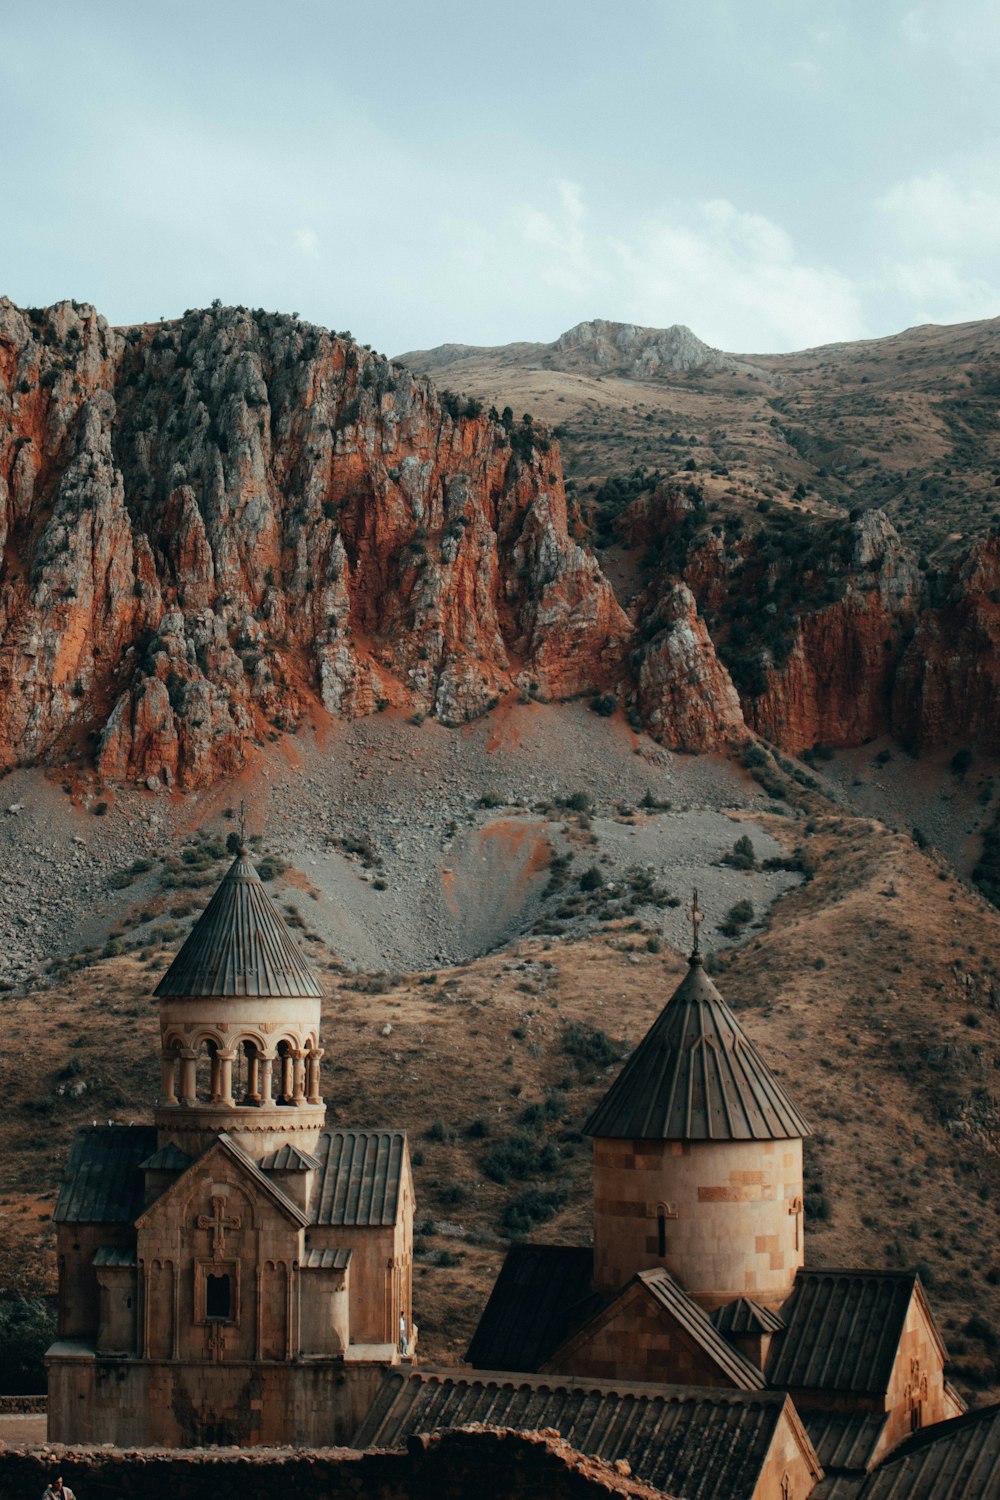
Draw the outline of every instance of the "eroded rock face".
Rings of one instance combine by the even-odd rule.
[[[799,615],[793,646],[781,664],[773,660],[765,666],[766,689],[746,704],[748,719],[755,731],[795,753],[819,743],[837,746],[855,745],[886,732],[890,725],[890,706],[904,639],[920,610],[923,580],[889,520],[879,511],[870,511],[852,525],[853,554],[848,558],[840,583],[840,597],[826,607]]]
[[[675,584],[661,601],[652,624],[657,628],[642,653],[638,668],[638,704],[641,715],[653,734],[667,733],[673,745],[687,751],[705,751],[746,737],[747,730],[738,695],[729,675],[717,658],[703,620],[698,615],[694,597],[685,584]]]
[[[114,332],[91,308],[67,303],[29,315],[1,301],[0,329],[0,764],[61,757],[77,738],[91,747],[104,775],[193,787],[238,769],[253,738],[296,725],[317,698],[331,714],[366,714],[390,703],[455,725],[481,713],[518,684],[545,698],[605,691],[620,679],[632,629],[590,553],[569,539],[559,451],[545,438],[513,444],[502,425],[480,414],[449,415],[428,383],[345,340],[287,318],[230,309],[196,312],[169,326]]]
[[[919,751],[953,743],[960,739],[991,753],[1000,753],[1000,536],[995,535],[975,545],[954,575],[944,605],[924,611],[902,659],[893,688],[892,726],[901,739]]]
[[[935,598],[881,513],[825,524],[778,555],[774,537],[731,536],[708,517],[695,484],[646,492],[621,518],[621,533],[633,549],[657,549],[661,562],[630,620],[590,552],[570,535],[558,447],[540,430],[513,430],[351,341],[282,316],[213,307],[173,324],[113,331],[91,307],[68,303],[26,313],[0,298],[0,766],[81,756],[110,779],[195,788],[240,770],[250,747],[319,709],[347,717],[392,707],[457,726],[516,689],[545,699],[608,694],[668,746],[715,750],[755,729],[786,749],[855,742],[891,730],[917,747],[965,739],[1000,749],[1000,538],[979,544]],[[656,351],[639,328],[597,323],[571,331],[584,356],[701,358],[684,329]]]

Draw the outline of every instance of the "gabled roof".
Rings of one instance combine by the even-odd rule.
[[[244,848],[236,858],[154,992],[157,997],[323,997],[320,986]]]
[[[140,1170],[177,1171],[185,1171],[194,1159],[173,1142],[169,1142],[140,1163]]]
[[[523,1243],[509,1249],[466,1355],[469,1362],[480,1369],[534,1371],[601,1305],[601,1297],[592,1293],[593,1251],[588,1247],[580,1247]]]
[[[724,1338],[703,1308],[689,1296],[664,1268],[659,1267],[638,1272],[625,1287],[582,1326],[575,1330],[561,1347],[554,1352],[551,1362],[557,1369],[566,1362],[570,1365],[583,1354],[592,1335],[616,1318],[628,1317],[628,1309],[639,1289],[640,1295],[650,1298],[670,1326],[681,1331],[716,1370],[724,1382],[738,1389],[763,1390],[768,1386],[762,1371]]]
[[[334,1129],[321,1132],[316,1152],[322,1174],[314,1198],[313,1219],[317,1225],[348,1226],[387,1226],[396,1223],[406,1148],[406,1133],[401,1130],[357,1131]]]
[[[729,1338],[745,1335],[768,1335],[782,1330],[785,1325],[781,1316],[749,1298],[743,1296],[711,1312],[711,1321],[718,1332]]]
[[[138,1264],[135,1245],[126,1247],[114,1246],[99,1246],[94,1254],[92,1263],[94,1267],[133,1268]]]
[[[259,1166],[229,1135],[221,1131],[211,1145],[192,1165],[201,1169],[213,1155],[222,1154],[229,1157],[255,1184],[280,1212],[300,1226],[305,1226],[309,1221],[305,1212],[283,1192],[279,1185],[264,1173]],[[170,1198],[176,1193],[186,1191],[183,1185],[184,1177],[182,1173],[159,1197],[154,1203],[144,1208],[142,1204],[136,1216],[137,1223],[143,1224]]]
[[[156,1148],[157,1132],[152,1126],[94,1126],[78,1129],[74,1135],[53,1218],[55,1222],[110,1223],[132,1223],[143,1209],[145,1185],[140,1163]]]
[[[305,1251],[300,1262],[302,1269],[309,1270],[335,1270],[342,1271],[346,1269],[351,1259],[353,1253],[350,1249],[336,1248],[327,1248],[321,1249],[313,1248]]]
[[[772,1386],[793,1390],[848,1391],[880,1396],[886,1394],[910,1303],[917,1294],[934,1338],[945,1353],[915,1272],[810,1271],[799,1270],[791,1296],[781,1310],[787,1327],[772,1342],[766,1373]]]
[[[663,1140],[760,1140],[808,1137],[810,1128],[775,1079],[704,970],[700,954],[694,953],[687,974],[584,1127],[587,1134],[597,1138]]]
[[[729,1344],[716,1328],[707,1312],[693,1299],[664,1268],[656,1268],[639,1272],[636,1278],[671,1318],[691,1336],[703,1351],[739,1389],[763,1389],[766,1385],[764,1375],[751,1361]]]
[[[928,1427],[909,1438],[870,1474],[859,1492],[859,1500],[995,1500],[1000,1493],[1000,1405],[993,1405]]]
[[[401,1448],[412,1435],[478,1424],[524,1430],[557,1429],[565,1441],[584,1454],[611,1462],[624,1458],[635,1476],[665,1492],[705,1500],[748,1500],[755,1492],[780,1423],[787,1419],[809,1464],[819,1475],[819,1462],[785,1392],[748,1392],[647,1384],[628,1385],[567,1378],[511,1377],[424,1371],[410,1375],[389,1372],[351,1444],[356,1448]]]
[[[262,1159],[259,1164],[263,1171],[286,1171],[297,1172],[318,1171],[321,1165],[314,1157],[300,1148],[286,1143]]]
[[[814,1412],[805,1411],[800,1414],[821,1462],[829,1477],[832,1472],[842,1471],[863,1474],[869,1469],[889,1419],[885,1413],[832,1411]]]

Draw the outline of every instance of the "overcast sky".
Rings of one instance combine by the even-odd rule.
[[[43,6],[0,0],[0,291],[22,304],[89,300],[115,324],[171,316],[215,298],[285,311],[343,330],[389,353],[441,343],[551,339],[582,318],[602,317],[657,326],[684,322],[709,343],[732,351],[780,351],[898,331],[917,322],[953,322],[1000,315],[1000,3],[988,0],[678,0],[377,0],[46,0]]]

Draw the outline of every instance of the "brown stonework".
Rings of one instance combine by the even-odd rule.
[[[405,1136],[399,1131],[325,1130],[320,1084],[319,990],[243,848],[160,985],[161,1097],[155,1127],[96,1127],[76,1133],[56,1213],[60,1293],[59,1339],[48,1352],[50,1437],[58,1441],[183,1446],[198,1444],[325,1444],[350,1439],[388,1366],[413,1353],[412,1286],[413,1187]]]
[[[744,1294],[772,1308],[786,1299],[804,1255],[801,1219],[789,1206],[802,1197],[801,1141],[636,1142],[595,1139],[594,1144],[594,1237],[596,1286],[608,1292],[619,1289],[637,1270],[663,1264],[705,1307],[719,1306]],[[666,1254],[660,1257],[656,1230],[659,1205],[669,1204],[672,1212],[665,1217]]]
[[[299,1500],[401,1500],[441,1500],[441,1496],[474,1494],[481,1500],[670,1500],[660,1491],[630,1475],[626,1466],[580,1455],[554,1433],[516,1433],[476,1428],[412,1440],[405,1452],[356,1452],[348,1449],[231,1451],[109,1452],[55,1447],[33,1452],[0,1446],[0,1490],[5,1500],[37,1500],[45,1485],[59,1473],[82,1500],[101,1494],[113,1495],[120,1500],[274,1500],[275,1495],[292,1495]]]

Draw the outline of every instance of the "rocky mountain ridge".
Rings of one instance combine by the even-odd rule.
[[[841,523],[831,551],[803,572],[800,542],[822,551],[823,535],[775,548],[771,532],[731,537],[724,522],[710,525],[703,491],[691,480],[642,485],[611,518],[617,537],[652,557],[642,589],[615,589],[586,544],[579,507],[568,508],[558,441],[542,425],[443,391],[350,339],[279,315],[218,306],[169,323],[115,331],[86,304],[21,311],[4,298],[0,311],[0,765],[92,762],[107,780],[201,787],[241,770],[251,746],[321,714],[352,717],[390,708],[454,725],[484,713],[509,692],[550,700],[590,695],[603,713],[619,707],[669,745],[693,751],[719,748],[755,730],[794,751],[820,740],[848,744],[890,729],[917,746],[971,738],[997,749],[1000,552],[995,538],[976,545],[946,582],[931,588],[886,519],[874,513]],[[590,359],[635,344],[622,326],[592,322],[565,336]],[[676,328],[666,340],[681,361],[706,347]],[[791,583],[812,578],[821,598]]]
[[[399,356],[400,363],[433,375],[444,375],[449,369],[472,360],[500,356],[507,365],[573,370],[592,370],[615,373],[629,378],[644,379],[691,371],[742,373],[773,384],[780,380],[746,358],[721,352],[707,345],[686,326],[678,324],[662,330],[597,318],[580,322],[549,343],[522,342],[494,348],[449,344],[431,350],[411,351]]]

